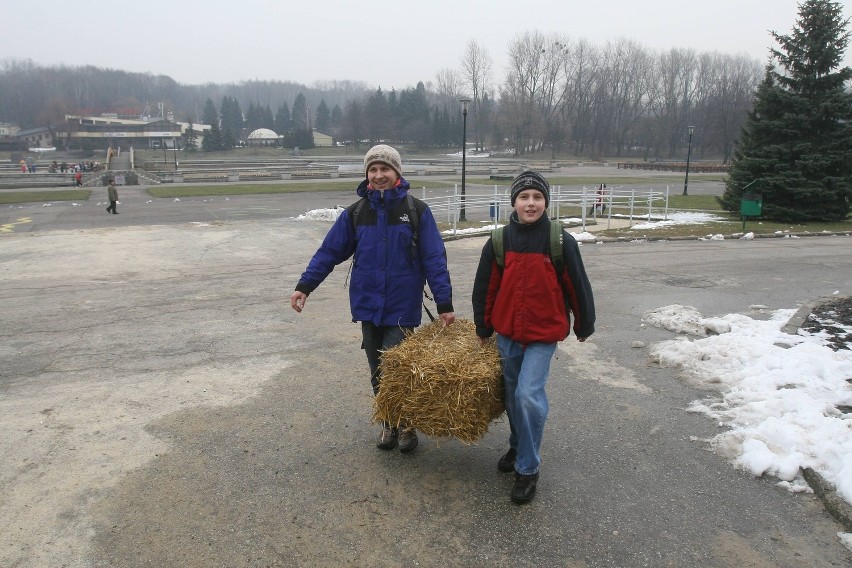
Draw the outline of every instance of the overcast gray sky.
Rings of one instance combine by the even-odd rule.
[[[665,50],[676,47],[733,54],[745,53],[765,62],[773,42],[768,30],[789,34],[797,16],[797,0],[718,0],[702,1],[646,0],[395,0],[304,0],[300,2],[265,0],[160,0],[95,2],[91,0],[18,2],[2,0],[0,19],[4,24],[0,39],[0,58],[30,59],[39,64],[85,65],[167,75],[184,84],[240,82],[246,80],[289,80],[310,85],[317,80],[358,80],[387,89],[414,86],[418,80],[433,81],[438,70],[458,67],[467,42],[474,40],[491,55],[496,80],[502,79],[509,42],[526,31],[557,32],[571,38],[585,38],[598,45],[621,38],[634,39],[650,49]],[[845,64],[852,65],[852,57],[847,49]],[[845,17],[852,15],[848,3],[844,8]]]

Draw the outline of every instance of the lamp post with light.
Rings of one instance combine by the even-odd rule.
[[[459,221],[466,221],[465,206],[466,182],[466,120],[468,112],[468,105],[471,101],[471,99],[464,97],[458,100],[462,103],[463,125],[462,172],[461,201],[460,208]]]
[[[682,195],[688,195],[687,191],[690,160],[691,154],[691,147],[693,134],[694,130],[694,126],[688,126],[689,139],[688,140],[688,151],[686,163],[686,169],[684,187]]]

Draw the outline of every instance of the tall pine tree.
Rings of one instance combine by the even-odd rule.
[[[845,220],[849,214],[852,194],[852,93],[845,88],[852,75],[852,68],[840,66],[851,35],[846,30],[849,21],[842,18],[842,4],[828,0],[807,0],[799,5],[798,19],[790,36],[772,33],[780,48],[770,50],[779,67],[768,66],[763,81],[756,92],[755,105],[741,133],[724,194],[719,200],[728,211],[737,212],[745,186],[754,183],[748,190],[762,193],[764,218],[787,222]]]

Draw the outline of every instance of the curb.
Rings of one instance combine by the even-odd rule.
[[[826,509],[844,528],[848,532],[852,533],[852,507],[841,498],[837,494],[834,486],[829,483],[818,473],[810,468],[803,468],[803,476],[816,495],[820,498]]]
[[[672,236],[668,237],[643,235],[634,237],[604,237],[596,238],[596,242],[613,243],[628,243],[636,241],[650,242],[669,241],[692,241],[706,239],[706,236]],[[826,233],[809,233],[755,234],[753,239],[790,238],[818,237],[839,236],[852,236],[852,231],[837,231]],[[741,240],[743,233],[735,233],[730,235],[724,236],[724,240]]]
[[[659,237],[643,235],[645,236],[627,237],[596,237],[594,243],[617,243],[650,242],[691,241],[706,239],[706,236],[683,236]],[[804,237],[821,237],[852,236],[852,231],[838,231],[827,233],[795,233],[773,234],[762,234],[754,235],[754,239],[758,239]],[[442,238],[445,242],[476,237],[490,236],[490,233],[481,232],[477,233],[442,234]],[[741,240],[742,233],[735,233],[724,238],[725,241],[734,240]],[[576,228],[567,225],[566,229]],[[591,241],[581,241],[584,242],[593,242]]]
[[[822,502],[827,511],[842,525],[847,532],[852,532],[852,506],[837,494],[836,488],[818,473],[811,468],[803,468],[802,472],[804,478],[815,494]],[[839,299],[835,296],[823,296],[802,305],[781,330],[786,333],[792,335],[797,335],[801,326],[816,307],[823,303]]]

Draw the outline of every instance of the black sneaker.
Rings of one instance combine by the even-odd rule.
[[[377,447],[384,450],[392,450],[397,446],[398,438],[398,432],[397,428],[393,428],[383,423],[381,431],[377,440]]]
[[[398,448],[401,453],[407,453],[413,451],[417,446],[419,442],[415,428],[403,428],[399,430],[398,437]]]
[[[534,496],[539,475],[538,473],[530,475],[524,475],[516,473],[514,485],[511,494],[511,500],[518,504],[523,504],[529,502]]]
[[[505,455],[500,458],[498,462],[497,467],[498,471],[503,473],[514,472],[514,465],[517,452],[515,448],[510,448]]]

